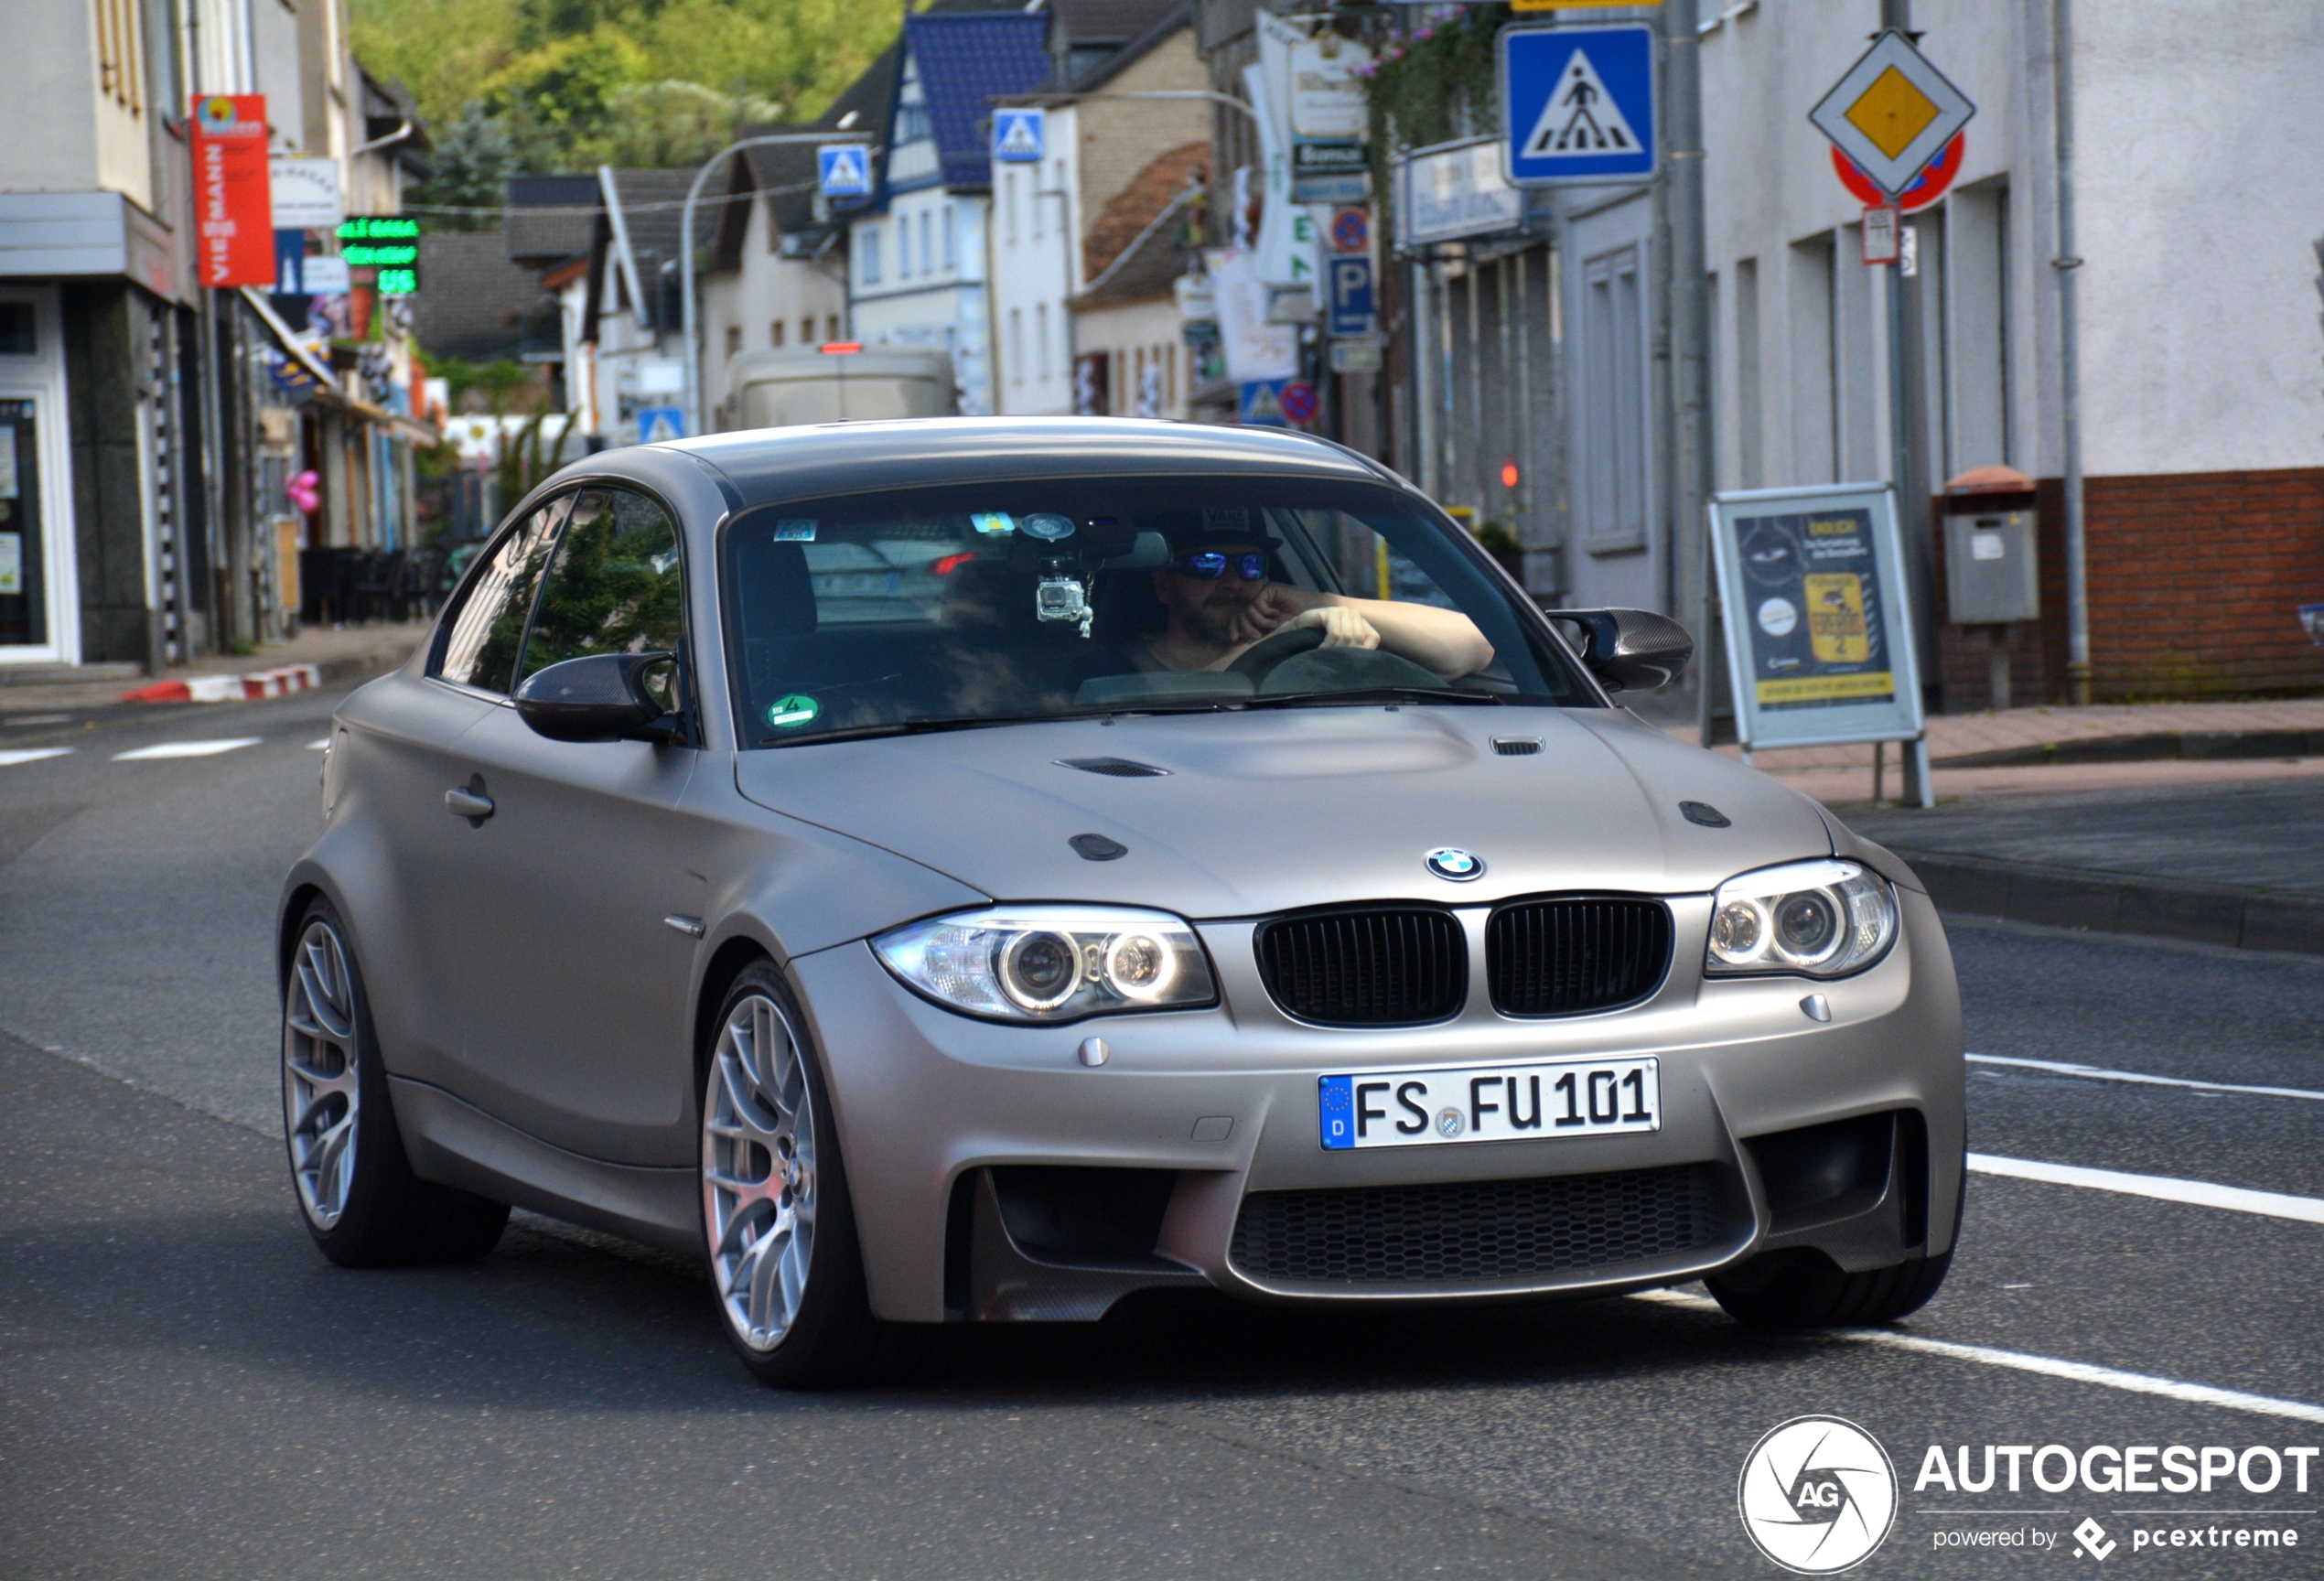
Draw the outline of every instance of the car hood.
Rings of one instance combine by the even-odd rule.
[[[1832,852],[1830,834],[1811,801],[1738,764],[1678,741],[1622,710],[1419,705],[1340,706],[1042,723],[759,750],[737,755],[737,787],[750,801],[907,855],[995,898],[1151,905],[1199,919],[1248,916],[1318,904],[1397,898],[1469,905],[1539,891],[1705,892],[1735,873]],[[1455,884],[1432,875],[1424,856],[1439,846],[1464,848],[1485,864],[1477,879]],[[1070,759],[1124,761],[1167,772],[1130,778],[1069,766]],[[1096,834],[1127,850],[1114,860],[1088,860],[1069,841]],[[1729,821],[1714,828],[1686,819],[1681,802],[1706,802]],[[1495,737],[1541,741],[1541,750],[1516,756],[1496,750]]]

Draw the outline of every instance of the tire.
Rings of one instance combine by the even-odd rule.
[[[501,1237],[510,1210],[506,1205],[414,1177],[401,1139],[359,964],[332,906],[318,898],[305,911],[285,984],[282,1068],[286,1149],[302,1220],[322,1253],[341,1266],[371,1267],[472,1261],[490,1253]]]
[[[771,963],[760,960],[745,968],[727,991],[703,1051],[700,1169],[706,1258],[720,1325],[745,1366],[764,1384],[796,1390],[844,1388],[878,1381],[901,1366],[910,1328],[873,1318],[826,1081],[789,985]]]
[[[1715,1298],[1734,1318],[1749,1327],[1776,1329],[1866,1326],[1891,1322],[1921,1307],[1936,1294],[1946,1275],[1953,1254],[1950,1251],[1931,1257],[1913,1258],[1888,1267],[1847,1274],[1824,1264],[1785,1259],[1781,1253],[1756,1259],[1727,1274],[1710,1276],[1704,1281]]]

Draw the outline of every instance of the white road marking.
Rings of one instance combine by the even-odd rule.
[[[1973,1154],[1967,1155],[1967,1167],[1973,1172],[2107,1191],[2316,1223],[2324,1224],[2324,1199],[2226,1186],[2209,1182]]]
[[[0,768],[70,754],[74,749],[68,747],[38,748],[0,750]]]
[[[327,750],[330,745],[330,738],[327,737],[306,744],[307,750]]]
[[[1964,1057],[1970,1062],[2028,1069],[2082,1079],[2191,1089],[2208,1092],[2228,1092],[2319,1101],[2324,1101],[2324,1091],[2228,1083],[2124,1071],[2068,1062],[1970,1054]]]
[[[1844,1328],[1819,1331],[1817,1337],[1859,1343],[2045,1375],[2118,1390],[2324,1425],[2324,1406],[1997,1348],[1937,1339],[1888,1328]],[[1644,1292],[1635,1298],[1698,1310],[1718,1310],[1716,1301],[1674,1290]]]
[[[262,737],[165,742],[115,755],[113,760],[116,762],[144,761],[209,757],[259,744]]]

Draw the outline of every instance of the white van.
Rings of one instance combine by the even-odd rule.
[[[857,420],[951,415],[957,412],[955,374],[950,352],[941,350],[885,346],[856,349],[853,343],[838,343],[849,347],[752,351],[738,356],[730,363],[738,427],[750,429]]]

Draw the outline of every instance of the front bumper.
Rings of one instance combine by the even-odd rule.
[[[1435,1027],[1359,1031],[1307,1027],[1279,1012],[1258,977],[1248,922],[1200,924],[1222,997],[1215,1009],[1099,1017],[1068,1027],[1028,1027],[980,1022],[940,1009],[903,989],[860,942],[795,958],[791,965],[825,1066],[875,1313],[894,1320],[998,1318],[1095,1318],[1118,1296],[1145,1286],[1200,1283],[1248,1298],[1295,1301],[1412,1301],[1609,1293],[1684,1281],[1770,1249],[1811,1249],[1852,1270],[1952,1246],[1964,1148],[1963,1043],[1956,986],[1942,930],[1926,896],[1901,888],[1902,935],[1885,961],[1856,977],[1823,984],[1798,978],[1705,981],[1700,969],[1709,897],[1672,898],[1678,945],[1671,973],[1652,1000],[1625,1011],[1544,1020],[1506,1018],[1486,1004],[1480,967],[1460,1015]],[[1299,1279],[1257,1272],[1232,1254],[1238,1217],[1251,1195],[1657,1173],[1697,1167],[1711,1215],[1682,1246],[1512,1278]],[[1563,1057],[1650,1054],[1660,1059],[1663,1127],[1654,1134],[1326,1152],[1318,1141],[1317,1077],[1329,1073]],[[1058,1258],[1010,1237],[991,1171],[1019,1165],[1171,1172],[1150,1253]],[[1848,1121],[1881,1149],[1880,1175],[1799,1209],[1754,1140]],[[1077,1049],[1092,1035],[1111,1047],[1104,1066],[1082,1066]],[[1829,1022],[1810,1020],[1801,1000],[1813,991],[1829,1003]],[[1480,963],[1484,908],[1462,912]]]

